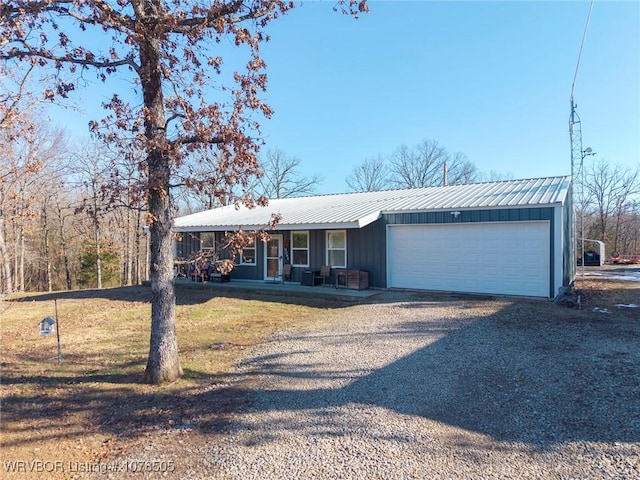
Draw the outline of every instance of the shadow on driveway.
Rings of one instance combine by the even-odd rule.
[[[350,403],[377,406],[402,414],[422,417],[486,435],[500,441],[522,442],[532,445],[545,445],[571,441],[608,442],[640,442],[640,321],[631,317],[608,317],[572,318],[570,313],[560,318],[535,318],[540,311],[553,313],[557,308],[534,302],[511,304],[495,315],[475,319],[463,324],[455,320],[413,321],[400,324],[400,328],[389,332],[370,334],[377,336],[436,336],[440,338],[386,366],[362,375],[350,365],[349,341],[329,334],[321,341],[329,346],[338,342],[344,343],[342,367],[305,364],[300,352],[291,352],[302,360],[297,366],[284,355],[252,359],[257,374],[270,376],[265,388],[256,395],[251,411],[288,410],[308,410],[309,415],[327,416],[324,408],[337,407]],[[298,388],[270,390],[269,385],[282,385],[301,377],[321,385],[331,380],[338,382],[351,378],[355,380],[343,387],[306,390]],[[325,418],[316,418],[319,423],[327,423]]]
[[[210,381],[218,384],[186,390],[136,392],[128,384],[135,380],[117,375],[97,375],[78,378],[3,378],[4,385],[34,382],[43,385],[43,395],[8,397],[3,402],[3,429],[10,431],[12,422],[24,418],[41,418],[44,426],[50,417],[89,411],[94,420],[91,429],[124,437],[139,437],[156,428],[196,429],[205,434],[217,434],[229,427],[229,415],[242,424],[242,411],[306,411],[310,422],[329,423],[327,408],[355,403],[380,407],[399,413],[429,419],[493,437],[498,440],[521,442],[536,446],[571,441],[615,442],[640,442],[640,322],[635,313],[606,316],[585,313],[580,316],[541,301],[505,301],[502,310],[488,316],[436,319],[425,311],[447,302],[447,308],[465,308],[465,301],[449,302],[445,297],[411,297],[399,307],[411,312],[407,321],[396,323],[393,328],[368,332],[365,323],[357,336],[337,330],[315,333],[310,349],[336,348],[341,357],[324,362],[305,361],[307,350],[298,348],[250,359],[253,368],[243,374],[245,381],[229,383],[225,376]],[[391,363],[369,371],[357,366],[356,341],[365,348],[390,348],[417,338],[424,338],[421,348],[411,349]],[[311,389],[294,388],[296,379],[308,379],[318,386]],[[270,376],[264,387],[276,389],[255,390],[255,377]],[[70,383],[76,384],[71,398],[68,393]],[[108,388],[93,388],[98,383],[107,384]],[[80,427],[74,435],[84,435]],[[282,388],[273,385],[293,385]]]

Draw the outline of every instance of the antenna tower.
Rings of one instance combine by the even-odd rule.
[[[580,209],[579,219],[580,227],[580,255],[582,270],[584,270],[584,211],[585,207],[584,202],[584,158],[588,155],[593,155],[591,148],[583,150],[582,141],[581,121],[576,111],[577,106],[574,100],[574,92],[581,59],[593,8],[594,0],[591,0],[589,11],[583,34],[573,80],[571,89],[570,102],[570,112],[569,127],[571,151],[571,173],[574,190],[573,226],[573,243],[575,246],[576,234],[576,207]]]

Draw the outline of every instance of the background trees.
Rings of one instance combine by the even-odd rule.
[[[346,182],[350,190],[356,192],[363,192],[384,190],[389,184],[388,173],[386,170],[386,160],[381,154],[376,157],[371,157],[367,158],[361,163],[354,166],[351,174],[346,178]]]
[[[630,169],[600,159],[585,166],[584,187],[585,197],[583,210],[585,226],[585,238],[605,242],[607,254],[618,252],[624,254],[638,254],[638,239],[640,232],[637,228],[640,217],[638,217],[638,206],[639,200],[637,196],[640,192],[640,165]]]
[[[392,154],[387,157],[380,155],[368,158],[353,167],[351,174],[346,179],[347,186],[353,191],[370,191],[387,189],[418,188],[448,184],[457,184],[472,183],[480,178],[476,166],[469,160],[465,154],[459,152],[452,154],[435,140],[426,139],[414,147],[403,145],[399,146]]]
[[[304,196],[318,193],[318,187],[322,182],[322,178],[319,174],[314,174],[310,176],[305,176],[300,172],[301,160],[298,158],[289,156],[283,151],[279,149],[267,151],[266,158],[261,164],[261,171],[256,180],[255,191],[267,198],[275,199]]]

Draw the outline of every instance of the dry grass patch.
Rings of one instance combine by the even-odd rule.
[[[148,287],[133,287],[95,291],[15,296],[0,304],[2,392],[1,443],[4,461],[55,461],[94,462],[148,439],[152,432],[172,425],[197,424],[213,433],[235,402],[243,401],[218,392],[215,386],[225,382],[227,372],[244,351],[276,330],[311,323],[313,318],[321,318],[322,309],[347,307],[348,303],[319,299],[288,304],[287,298],[245,293],[240,296],[215,296],[214,290],[177,286],[177,327],[184,378],[170,385],[155,387],[139,383],[146,364],[148,350],[150,315]],[[56,335],[39,336],[38,324],[45,316],[55,317],[54,299],[57,303],[63,362],[58,366]],[[31,478],[27,471],[18,478]],[[4,475],[6,465],[0,465]]]

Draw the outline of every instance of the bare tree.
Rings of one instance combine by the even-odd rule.
[[[353,167],[352,172],[346,179],[346,182],[351,191],[357,192],[378,191],[389,187],[389,179],[387,178],[386,161],[382,154],[375,157],[371,157],[367,158],[361,163]]]
[[[33,62],[83,76],[86,69],[96,69],[98,77],[105,81],[113,72],[129,76],[142,100],[140,108],[128,103],[125,97],[115,93],[105,107],[112,113],[100,122],[91,123],[93,132],[128,156],[131,143],[147,154],[140,167],[145,176],[149,210],[151,262],[151,337],[145,380],[155,384],[173,381],[181,376],[175,325],[175,300],[172,253],[173,234],[172,225],[173,208],[171,190],[175,185],[195,185],[186,168],[189,153],[217,145],[229,160],[218,173],[245,187],[244,195],[234,201],[248,205],[265,204],[267,199],[254,199],[246,183],[258,169],[259,125],[252,112],[260,112],[268,118],[273,111],[259,96],[266,88],[266,65],[260,55],[260,45],[269,38],[264,30],[269,23],[295,6],[284,0],[223,1],[141,0],[88,0],[81,2],[66,0],[11,0],[0,3],[0,59]],[[222,73],[223,62],[218,49],[223,39],[228,39],[249,56],[245,72],[232,72],[232,85],[219,85],[219,90],[231,98],[212,101],[210,93],[218,83],[213,76]],[[67,97],[77,86],[61,76],[55,76],[56,83],[44,86],[46,98]],[[342,10],[355,16],[367,9],[366,0],[338,0]],[[89,35],[93,45],[104,45],[102,49],[85,47]]]
[[[640,192],[640,165],[633,169],[626,169],[624,183],[615,196],[614,201],[615,205],[615,209],[614,213],[615,219],[613,251],[618,251],[619,249],[623,226],[628,217],[628,213],[633,207],[630,200],[631,196]]]
[[[84,212],[91,221],[95,263],[96,287],[102,290],[102,256],[103,234],[103,219],[106,213],[114,208],[107,194],[107,187],[109,180],[111,163],[110,159],[104,157],[97,145],[89,145],[84,148],[77,150],[74,156],[76,179],[82,186],[82,203],[75,212]]]
[[[236,180],[230,176],[226,178],[219,176],[218,172],[224,169],[224,164],[231,161],[224,157],[224,152],[220,150],[212,151],[196,151],[191,155],[192,163],[188,166],[191,170],[190,177],[196,180],[195,185],[191,188],[184,185],[179,188],[176,194],[176,203],[181,213],[188,214],[234,203],[235,198],[241,197]]]
[[[0,151],[0,157],[2,161],[0,165],[0,261],[2,265],[0,272],[0,282],[3,293],[11,293],[14,288],[13,270],[11,266],[11,256],[7,246],[7,225],[6,221],[8,214],[11,210],[9,201],[14,195],[12,184],[16,182],[21,172],[27,173],[30,169],[38,166],[29,164],[20,165],[16,160],[14,153],[16,139],[24,139],[28,141],[32,135],[33,126],[31,114],[36,103],[27,88],[27,81],[34,67],[30,66],[24,72],[17,68],[13,69],[7,68],[4,63],[0,63],[0,143],[3,147]]]
[[[57,186],[57,192],[53,197],[52,206],[58,229],[58,238],[60,245],[64,274],[65,284],[67,290],[72,290],[72,285],[71,262],[70,260],[69,247],[70,224],[75,217],[74,212],[75,209],[71,201],[65,193],[65,185],[61,181]]]
[[[301,160],[295,157],[286,156],[286,153],[279,149],[267,151],[266,159],[262,164],[262,171],[257,180],[257,190],[265,197],[275,199],[297,197],[317,193],[317,187],[323,180],[317,173],[309,177],[301,174],[300,170]]]
[[[2,231],[0,242],[0,252],[3,256],[4,269],[3,280],[7,291],[12,287],[23,292],[26,287],[27,262],[35,258],[34,252],[28,253],[27,238],[32,234],[38,237],[39,228],[38,219],[41,212],[38,193],[46,182],[48,177],[47,166],[56,161],[60,156],[63,135],[61,131],[40,126],[39,128],[21,128],[21,136],[10,139],[0,151],[1,164],[0,171],[0,212]],[[9,253],[7,248],[2,246],[7,240],[14,250]],[[7,263],[10,271],[7,273]],[[9,223],[5,225],[5,218]]]
[[[512,172],[502,172],[494,170],[490,170],[492,171],[482,173],[478,173],[476,181],[487,182],[495,182],[507,180],[511,180],[515,178]]]
[[[435,141],[426,139],[415,148],[411,149],[405,145],[400,146],[393,154],[390,161],[390,176],[392,185],[397,188],[418,188],[439,185],[443,185],[445,164],[449,159],[449,155],[446,149]]]
[[[466,154],[460,152],[456,152],[447,163],[447,178],[445,183],[453,185],[466,184],[472,183],[478,179],[478,173],[477,168],[468,158]]]
[[[596,234],[599,240],[606,242],[609,231],[611,217],[618,212],[622,212],[616,218],[621,218],[623,207],[629,199],[630,195],[638,191],[638,169],[626,169],[618,165],[613,165],[601,159],[585,167],[585,189],[588,195],[587,201],[594,206],[596,213]]]
[[[619,249],[618,251],[628,255],[636,255],[640,254],[640,199],[631,199],[625,207],[625,213],[620,223],[619,232]]]

